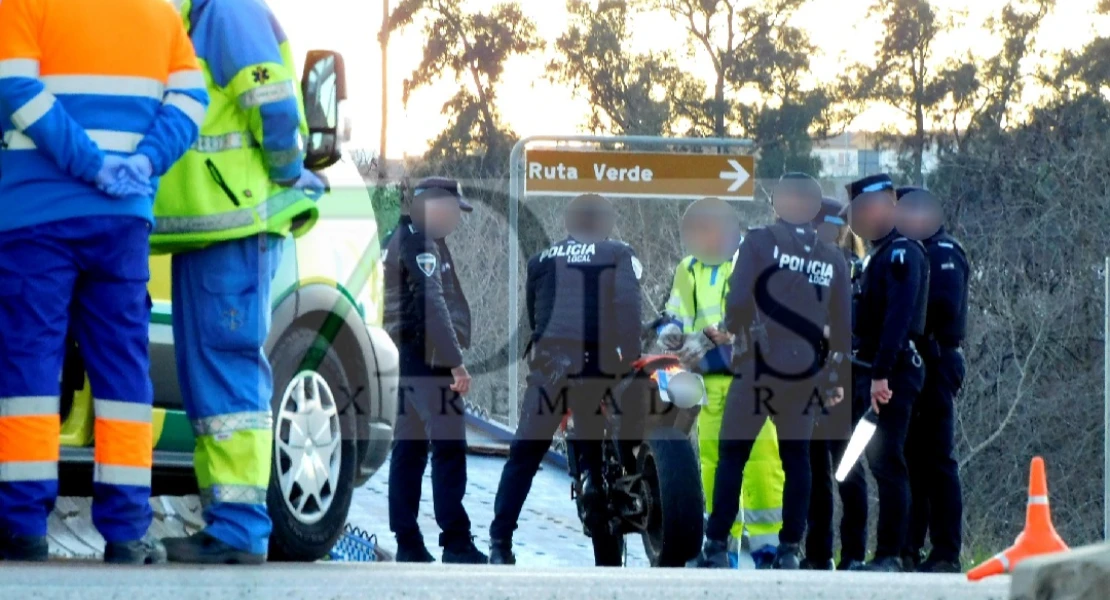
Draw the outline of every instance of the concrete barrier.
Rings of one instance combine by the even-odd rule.
[[[1012,576],[1010,600],[1105,600],[1110,598],[1110,544],[1101,544],[1081,548],[1066,552],[1030,558],[1019,563]]]

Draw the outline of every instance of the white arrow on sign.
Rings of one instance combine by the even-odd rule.
[[[726,180],[732,180],[733,182],[728,189],[728,192],[735,192],[739,190],[746,181],[750,178],[750,174],[746,170],[736,159],[727,159],[730,165],[735,171],[724,171],[720,172],[720,178]]]

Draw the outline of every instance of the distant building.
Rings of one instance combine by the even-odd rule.
[[[876,149],[878,142],[875,134],[867,132],[846,132],[836,137],[815,142],[812,155],[822,161],[822,169],[820,175],[821,179],[839,179],[854,178],[879,172],[890,172],[898,170],[898,153],[892,150]],[[936,148],[928,148],[923,157],[923,170],[927,173],[936,168],[937,158]]]
[[[828,178],[852,177],[861,172],[860,159],[860,151],[854,149],[834,148],[815,148],[811,154],[821,160],[822,168],[819,177]]]

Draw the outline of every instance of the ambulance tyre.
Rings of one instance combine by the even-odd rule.
[[[642,534],[646,554],[652,567],[683,567],[700,553],[704,529],[702,490],[697,459],[689,439],[678,429],[663,426],[653,430],[640,448],[638,464],[643,483],[648,513],[647,527]]]
[[[339,395],[349,393],[348,379],[343,363],[333,346],[317,338],[316,330],[293,324],[275,344],[271,357],[274,381],[272,404],[274,423],[274,450],[267,504],[273,524],[269,548],[269,559],[273,561],[316,561],[328,555],[344,531],[351,502],[357,469],[357,446],[352,436],[342,434],[354,431],[353,415],[339,413],[339,408],[350,403]],[[305,477],[303,469],[315,469],[315,477]],[[310,356],[317,365],[301,365]]]

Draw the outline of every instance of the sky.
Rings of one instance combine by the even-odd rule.
[[[340,51],[346,60],[349,98],[344,109],[355,125],[351,147],[377,150],[381,123],[381,52],[376,35],[381,26],[382,0],[267,0],[288,34],[298,58],[313,48]],[[540,76],[552,55],[552,42],[563,32],[568,20],[563,0],[522,0],[519,4],[537,24],[539,36],[548,41],[548,49],[533,56],[514,58],[506,67],[499,93],[499,106],[505,120],[520,135],[582,133],[589,106],[565,86],[549,83]],[[420,62],[424,40],[420,20],[390,38],[388,75],[389,113],[387,137],[389,159],[422,154],[430,141],[448,122],[440,113],[442,103],[452,96],[458,85],[451,77],[415,92],[406,107],[402,102],[402,84]],[[821,52],[813,60],[813,71],[819,76],[834,76],[847,64],[871,57],[881,31],[865,17],[870,0],[813,0],[797,15],[795,24],[805,28]],[[1098,0],[1059,0],[1055,12],[1047,18],[1038,38],[1038,48],[1051,54],[1064,49],[1078,49],[1098,33],[1110,36],[1110,18],[1091,16]],[[959,22],[968,24],[941,41],[941,52],[961,56],[970,51],[982,56],[993,54],[998,44],[979,28],[986,18],[999,11],[1008,0],[932,0],[941,11],[957,11]],[[631,44],[634,51],[669,48],[683,53],[685,31],[667,17],[650,15],[638,18]],[[876,107],[856,120],[853,129],[872,129],[899,121],[897,112]],[[471,7],[482,11],[497,4],[497,0],[468,0]],[[686,61],[691,72],[704,73],[698,66],[705,59]]]

